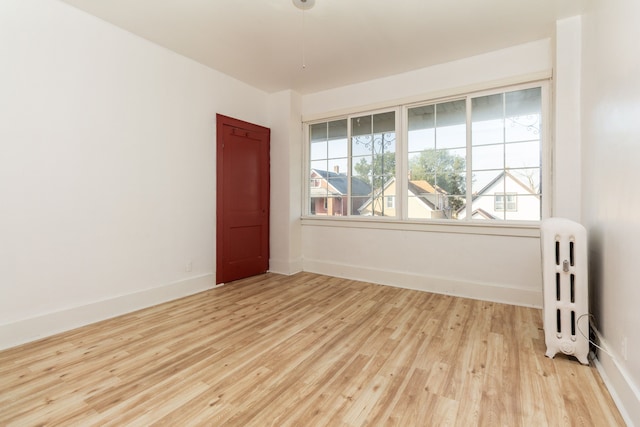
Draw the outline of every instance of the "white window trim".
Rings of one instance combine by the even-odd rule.
[[[355,228],[385,230],[435,232],[457,234],[507,236],[536,238],[540,238],[540,225],[538,221],[516,221],[508,220],[491,222],[477,220],[462,222],[464,221],[439,220],[435,219],[423,220],[414,220],[382,219],[382,217],[336,217],[309,216],[301,218],[301,226],[320,226],[340,228]]]
[[[541,185],[542,193],[541,220],[550,217],[553,211],[552,203],[554,198],[552,181],[553,171],[552,155],[554,143],[551,132],[551,122],[553,115],[551,89],[551,72],[547,71],[520,78],[505,79],[492,84],[476,85],[452,91],[448,96],[445,91],[432,96],[425,96],[376,104],[377,109],[354,108],[325,115],[319,114],[302,118],[303,150],[303,182],[307,182],[310,172],[309,155],[309,129],[312,124],[347,118],[349,127],[351,117],[396,110],[396,187],[398,194],[407,194],[407,183],[401,178],[406,176],[408,169],[407,150],[404,132],[408,124],[407,110],[415,106],[445,102],[457,99],[477,97],[502,92],[520,90],[535,87],[541,87],[542,122],[541,137],[543,142],[541,155],[542,173]],[[473,219],[468,214],[466,220],[408,219],[405,213],[407,209],[407,198],[402,196],[400,204],[396,203],[396,218],[350,216],[341,218],[313,216],[309,214],[309,190],[306,185],[302,190],[302,225],[318,225],[317,221],[337,221],[351,226],[363,221],[367,228],[394,229],[405,229],[405,227],[398,228],[397,223],[406,224],[409,229],[416,227],[423,229],[431,224],[439,229],[446,226],[449,233],[455,230],[474,229],[473,234],[490,234],[505,235],[488,231],[501,228],[525,231],[514,235],[533,237],[527,230],[538,227],[541,221],[503,220],[490,221]],[[468,144],[467,151],[473,148]],[[467,132],[472,132],[468,125]]]

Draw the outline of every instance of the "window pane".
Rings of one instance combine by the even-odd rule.
[[[435,149],[435,129],[423,129],[421,130],[409,131],[408,138],[408,150],[411,154],[411,152],[421,151],[427,149]]]
[[[330,140],[328,143],[328,157],[331,158],[344,157],[345,159],[348,155],[348,151],[347,138],[343,139]]]
[[[435,148],[435,105],[429,105],[408,109],[408,151],[413,152],[431,148]]]
[[[464,156],[465,150],[459,149],[457,150],[425,150],[420,153],[416,153],[410,156],[409,163],[409,183],[424,182],[427,188],[436,187],[444,194],[458,194],[463,195],[465,190],[465,165]]]
[[[321,141],[327,140],[327,123],[322,123],[314,124],[310,126],[310,136],[311,142],[322,140]]]
[[[374,153],[378,154],[382,153],[391,152],[395,153],[396,149],[396,140],[394,131],[389,133],[377,134],[374,135]]]
[[[540,166],[540,146],[539,141],[530,141],[532,142],[510,143],[505,145],[505,160],[507,168],[515,168],[538,167]]]
[[[315,160],[310,162],[310,166],[312,170],[326,171],[328,170],[327,161],[328,160]]]
[[[472,214],[471,219],[478,220],[503,220],[505,216],[504,211],[501,207],[503,202],[503,199],[496,200],[495,195],[483,195],[476,198],[473,203]],[[499,210],[495,210],[497,206]]]
[[[319,141],[317,142],[311,142],[310,157],[311,160],[326,159],[327,157],[327,141]]]
[[[372,115],[357,117],[352,118],[352,136],[367,135],[372,133]]]
[[[436,186],[436,189],[443,194],[461,196],[465,197],[465,190],[466,186],[465,179],[465,174],[461,172],[460,173],[448,172],[440,172],[435,178],[432,185]]]
[[[377,114],[373,116],[373,133],[378,133],[395,132],[395,111]]]
[[[385,175],[381,176],[377,175],[379,176],[373,176],[372,179],[372,191],[375,193],[381,191],[383,191],[389,182],[394,177]]]
[[[459,100],[436,104],[435,108],[436,114],[436,127],[442,127],[465,125],[466,121],[466,100]]]
[[[427,219],[431,218],[431,213],[433,209],[428,206],[422,198],[411,193],[409,193],[407,198],[408,214],[408,218],[413,219]]]
[[[472,177],[472,194],[476,195],[481,194],[486,194],[490,191],[496,192],[494,191],[504,192],[504,185],[496,187],[496,185],[499,185],[501,181],[500,180],[503,174],[503,171],[494,171],[474,171]],[[496,188],[500,188],[497,191]]]
[[[340,175],[330,174],[328,180],[328,186],[329,184],[328,190],[331,195],[336,196],[341,196],[347,194],[347,181],[346,176]]]
[[[450,195],[446,197],[444,211],[445,217],[449,219],[459,219],[460,212],[465,210],[466,205],[465,196],[460,196]]]
[[[437,150],[438,156],[438,170],[445,171],[464,171],[464,160],[466,153],[466,149],[462,148],[462,149]]]
[[[478,97],[472,99],[472,121],[476,122],[500,119],[504,118],[504,94],[500,93],[486,96]]]
[[[474,146],[472,150],[472,164],[473,170],[500,169],[504,168],[504,145],[498,145]]]
[[[426,106],[416,107],[408,109],[408,128],[409,132],[416,130],[420,130],[431,129],[435,128],[435,105],[428,105]]]
[[[472,99],[472,142],[473,146],[500,143],[504,142],[504,94],[496,94]]]
[[[508,209],[505,213],[505,218],[509,220],[524,220],[537,221],[541,219],[541,210],[540,197],[535,195],[527,195],[519,194],[517,197],[516,209]]]
[[[328,123],[328,139],[346,139],[348,135],[347,132],[347,119],[338,120],[334,121]]]
[[[351,203],[352,207],[351,212],[352,215],[365,215],[368,209],[369,214],[371,214],[372,205],[371,200],[371,184],[370,186],[371,178],[369,177],[351,177]],[[363,206],[366,202],[368,206]]]
[[[331,196],[326,199],[326,215],[333,216],[338,216],[347,215],[346,207],[346,203],[343,203],[344,200],[347,200],[339,196]]]
[[[383,209],[382,215],[385,216],[392,216],[390,217],[396,216],[395,201],[395,186],[387,186],[383,191],[382,195],[383,201],[382,205]]]
[[[373,151],[373,135],[369,134],[367,135],[363,135],[355,137],[352,137],[352,143],[351,141],[352,151],[352,156],[358,156],[367,154],[371,154]]]
[[[346,175],[347,167],[347,158],[342,158],[340,159],[332,159],[328,160],[328,171],[333,173],[338,174]]]
[[[395,147],[396,149],[395,140],[395,134],[386,134],[384,138],[376,136],[376,147],[373,158],[373,168],[372,173],[376,175],[395,175],[396,166]]]
[[[436,113],[436,149],[449,148],[466,147],[466,106],[464,100],[458,100],[435,105]]]
[[[505,134],[505,139],[507,142],[528,141],[538,141],[540,137],[540,115],[530,115],[522,117],[506,117]]]
[[[502,143],[504,140],[504,119],[493,119],[495,120],[476,121],[472,122],[472,145],[476,146],[480,145]]]
[[[509,170],[509,173],[520,187],[516,187],[513,191],[519,194],[541,194],[540,183],[541,168],[530,168],[528,169],[521,169]]]
[[[466,146],[466,127],[463,123],[462,125],[449,126],[436,128],[436,149],[451,148],[458,148]]]
[[[509,92],[505,93],[505,110],[506,124],[505,128],[506,140],[509,142],[516,141],[539,140],[541,128],[541,88],[531,88],[531,89]]]
[[[326,197],[327,193],[327,189],[326,186],[323,186],[322,180],[318,179],[311,179],[310,182],[310,193],[311,197]]]
[[[352,157],[352,176],[363,176],[372,174],[372,156],[359,156],[357,157]]]

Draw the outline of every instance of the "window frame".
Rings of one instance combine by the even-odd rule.
[[[467,225],[493,227],[521,227],[538,226],[541,221],[551,216],[553,199],[552,166],[553,141],[551,137],[550,124],[552,115],[551,90],[551,77],[538,78],[524,81],[524,82],[492,86],[481,89],[458,92],[454,91],[450,94],[430,98],[426,96],[419,100],[415,97],[405,102],[390,103],[386,108],[356,109],[349,110],[341,114],[322,116],[317,114],[314,119],[302,122],[303,130],[303,182],[308,182],[310,171],[310,126],[314,124],[346,119],[349,129],[347,138],[349,149],[348,158],[349,166],[348,171],[350,177],[352,172],[351,155],[351,118],[396,110],[396,171],[395,216],[371,216],[349,215],[341,218],[310,215],[308,206],[309,196],[309,188],[306,184],[303,189],[303,205],[302,216],[303,220],[332,221],[330,220],[375,222],[382,223],[439,224],[463,227]],[[518,220],[508,219],[484,220],[474,219],[469,216],[463,219],[408,218],[407,181],[401,178],[408,176],[408,109],[416,107],[464,99],[467,103],[467,124],[471,123],[471,99],[484,96],[540,87],[541,95],[540,166],[541,176],[540,187],[541,211],[539,220]],[[473,146],[468,142],[466,146],[466,158],[470,159]],[[471,126],[467,126],[467,142],[471,140]],[[467,176],[467,188],[470,188],[472,176]]]
[[[373,116],[381,114],[394,112],[394,127],[396,151],[395,153],[396,165],[396,170],[395,177],[397,182],[398,178],[398,145],[401,109],[397,106],[391,107],[372,110],[358,111],[348,114],[305,122],[303,122],[304,152],[303,150],[304,163],[303,172],[306,177],[304,182],[309,182],[309,178],[311,171],[310,136],[310,130],[313,125],[323,123],[327,123],[340,120],[346,120],[347,124],[347,194],[343,196],[343,204],[346,199],[346,212],[352,212],[352,191],[353,163],[351,137],[353,137],[352,132],[352,119],[367,116]],[[309,217],[314,218],[325,217],[321,215],[311,215],[309,207],[303,210],[303,217]],[[308,203],[310,199],[309,193],[309,189],[306,185],[303,190],[303,197],[304,203]],[[367,218],[367,216],[353,215],[347,215],[344,216],[352,219],[357,218]],[[335,218],[335,216],[327,215],[326,218]],[[395,217],[387,217],[388,218],[398,219],[397,213]],[[386,218],[381,216],[372,216],[375,218]]]

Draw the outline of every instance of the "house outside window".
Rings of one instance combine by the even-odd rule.
[[[353,114],[341,118],[309,124],[308,169],[321,183],[312,182],[308,188],[309,196],[342,197],[344,215],[366,217],[389,217],[406,220],[444,219],[461,221],[478,220],[522,220],[537,221],[542,218],[543,148],[543,119],[547,114],[542,105],[547,83],[531,84],[474,93],[434,102],[415,103],[386,111]],[[398,123],[402,124],[403,132],[396,134]],[[317,210],[309,215],[321,215]]]

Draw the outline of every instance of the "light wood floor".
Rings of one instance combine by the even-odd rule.
[[[546,358],[540,310],[393,288],[305,273],[289,277],[266,274],[22,346],[0,352],[0,425],[88,425],[337,426],[558,426],[562,425],[613,426],[624,424],[596,370],[567,357]]]

